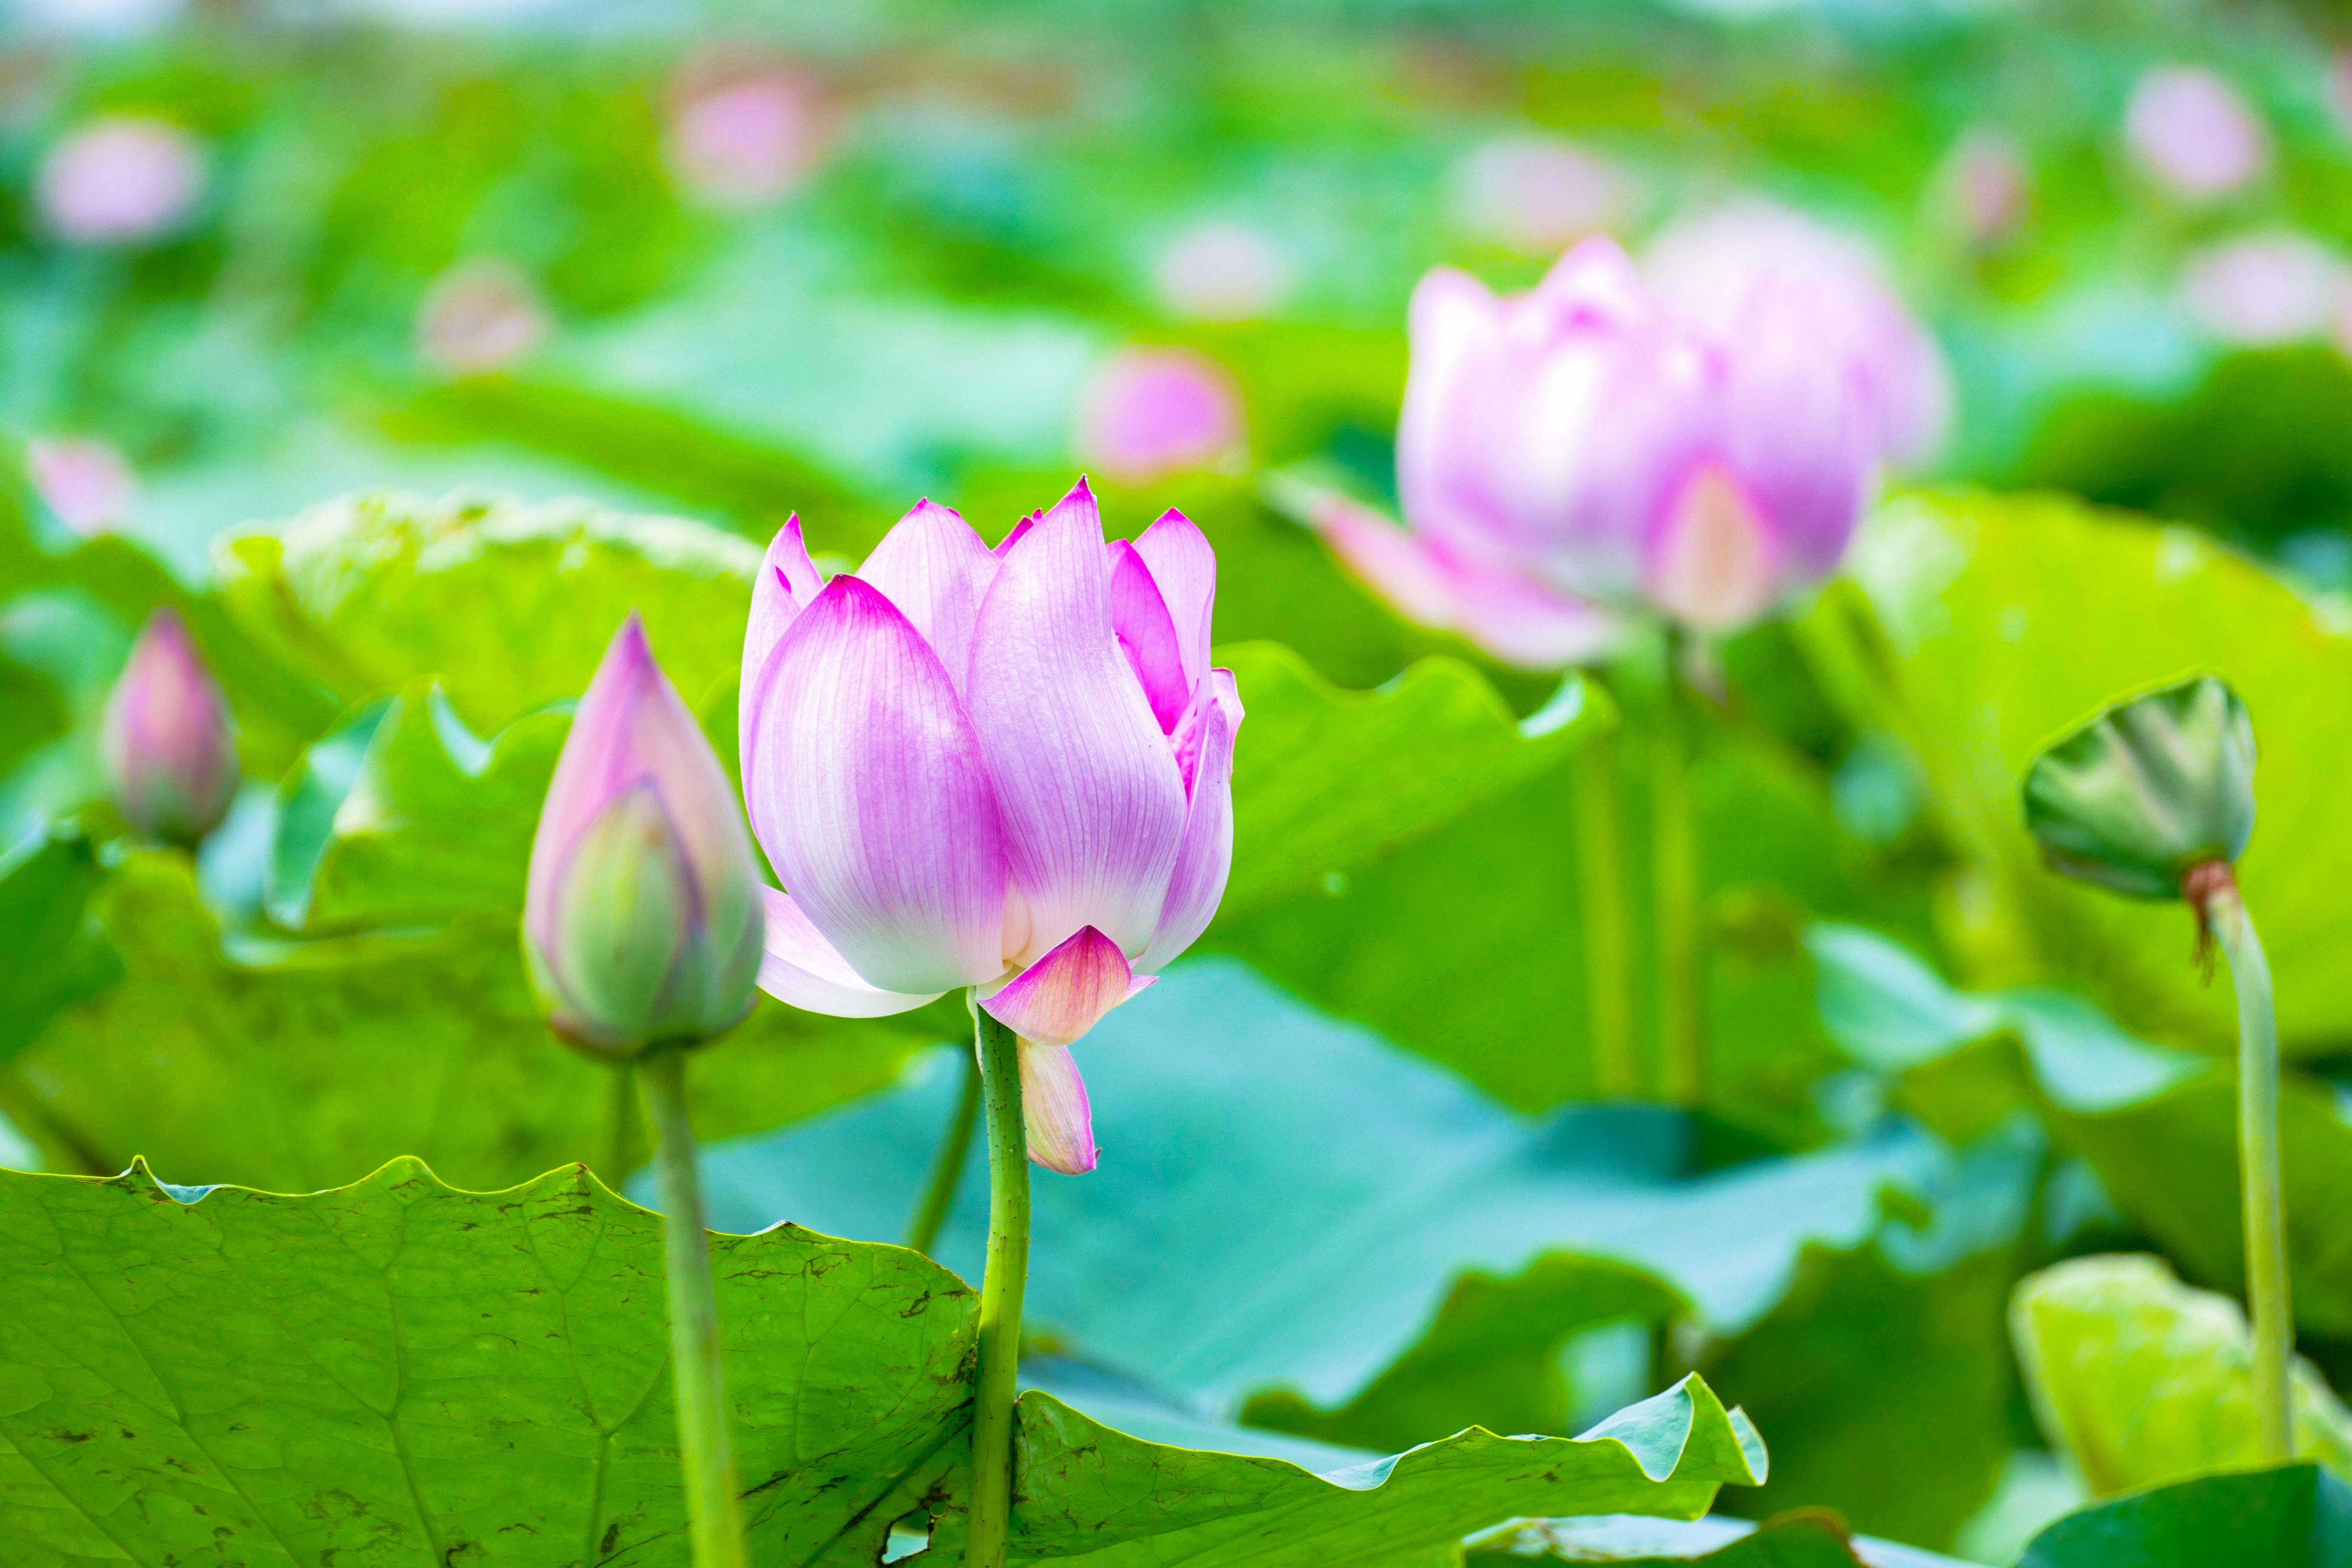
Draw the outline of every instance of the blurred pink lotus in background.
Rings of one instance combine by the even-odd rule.
[[[578,707],[546,797],[531,849],[522,942],[533,984],[559,1036],[591,1053],[625,1058],[652,1044],[704,1040],[739,1023],[752,1005],[762,950],[763,918],[751,843],[731,784],[704,733],[655,659],[639,618],[633,613],[614,638]]]
[[[2262,174],[2271,159],[2270,135],[2263,121],[2234,87],[2215,72],[2199,66],[2163,66],[2147,71],[2134,89],[2126,112],[2126,141],[2136,162],[2153,179],[2176,196],[2199,203],[2231,194]]]
[[[237,789],[240,767],[224,695],[177,612],[167,606],[151,614],[105,706],[99,749],[119,808],[126,821],[143,837],[189,847],[196,845],[225,818]]]
[[[136,475],[117,447],[103,439],[91,437],[37,437],[26,443],[27,470],[36,491],[59,521],[81,535],[93,535],[129,521],[140,494]]]
[[[2347,287],[2347,270],[2337,257],[2311,236],[2281,230],[2246,236],[2200,250],[2186,261],[2181,284],[2182,301],[2204,331],[2223,342],[2240,347],[2276,344],[2314,337],[2326,331]]]
[[[420,303],[415,328],[419,351],[430,363],[459,375],[504,370],[526,358],[544,342],[551,329],[551,320],[530,278],[509,263],[490,258],[463,262],[437,279]]]
[[[135,243],[160,237],[178,229],[190,216],[205,184],[205,159],[196,140],[178,127],[149,118],[116,117],[91,121],[63,139],[43,159],[37,179],[37,200],[47,227],[63,240],[84,244]]]
[[[1469,234],[1531,254],[1550,254],[1576,239],[1621,226],[1634,215],[1640,193],[1632,179],[1612,161],[1574,142],[1555,136],[1510,136],[1487,142],[1465,157],[1453,172],[1451,199],[1455,221]]]
[[[1223,368],[1199,353],[1181,348],[1126,348],[1114,353],[1098,368],[1081,390],[1073,445],[1081,466],[1128,485],[1141,485],[1179,471],[1213,467],[1234,457],[1244,447],[1245,430],[1239,386]]]
[[[1232,854],[1231,763],[1242,710],[1231,673],[1208,664],[1217,563],[1205,535],[1171,510],[1133,542],[1105,542],[1096,500],[1083,481],[1054,508],[1021,521],[992,552],[954,511],[924,501],[904,517],[857,570],[822,584],[793,521],[772,542],[757,581],[742,663],[742,775],[752,826],[787,891],[769,891],[764,990],[794,1005],[840,1016],[876,1016],[905,1011],[954,988],[979,987],[979,1005],[1019,1033],[1032,1158],[1069,1173],[1095,1163],[1084,1088],[1066,1047],[1200,936],[1223,897]]]
[[[748,59],[712,48],[697,55],[679,68],[673,84],[673,105],[666,148],[670,167],[688,190],[716,207],[747,209],[767,205],[790,193],[821,163],[831,135],[833,118],[825,85],[817,75],[798,65],[753,54]]]
[[[2024,153],[2011,135],[1996,129],[1979,127],[1966,132],[1948,155],[1934,184],[1948,225],[1973,247],[1981,249],[1994,248],[2018,232],[2031,216],[2032,205],[2032,176]]]
[[[1182,230],[1160,253],[1153,272],[1159,298],[1172,313],[1187,319],[1215,321],[1239,321],[1261,318],[1279,305],[1292,286],[1291,266],[1280,247],[1261,230],[1238,223],[1209,220]]]
[[[1937,348],[1884,283],[1867,248],[1784,210],[1748,204],[1683,225],[1658,242],[1644,277],[1612,239],[1592,238],[1571,249],[1531,293],[1500,300],[1467,273],[1439,268],[1415,289],[1410,321],[1412,359],[1397,445],[1403,530],[1361,507],[1312,505],[1308,515],[1353,570],[1412,616],[1465,631],[1502,659],[1540,668],[1585,658],[1606,640],[1610,619],[1593,606],[1647,610],[1703,633],[1737,628],[1835,569],[1883,465],[1922,458],[1941,437],[1951,413],[1948,376]]]

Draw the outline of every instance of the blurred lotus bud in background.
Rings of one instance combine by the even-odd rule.
[[[2134,89],[2126,110],[2125,130],[2127,146],[2139,167],[2173,195],[2190,201],[2209,201],[2237,190],[2263,173],[2271,154],[2269,132],[2233,86],[2212,71],[2200,67],[2168,66],[2148,70]]]
[[[2031,216],[2032,206],[2032,175],[2024,153],[2013,137],[1999,129],[1978,127],[1966,132],[1948,155],[1935,182],[1936,198],[1943,221],[1973,248],[1995,249],[2020,231]]]
[[[1468,234],[1529,254],[1550,254],[1581,237],[1620,227],[1636,215],[1640,192],[1631,177],[1611,160],[1570,140],[1545,136],[1512,136],[1493,141],[1473,151],[1457,164],[1452,175],[1451,205],[1456,223]]]
[[[1951,377],[1939,348],[1887,282],[1878,256],[1864,241],[1826,227],[1790,207],[1747,199],[1677,224],[1653,243],[1644,269],[1645,279],[1664,310],[1702,337],[1746,359],[1790,364],[1811,357],[1853,379],[1869,413],[1879,459],[1899,466],[1914,465],[1934,453],[1948,434],[1954,413]]]
[[[2337,258],[2311,236],[2282,230],[2246,236],[2210,247],[2190,256],[2184,268],[2180,287],[2183,304],[2201,329],[2221,342],[2234,346],[2273,345],[2318,336],[2327,331],[2347,286],[2346,268]]]
[[[704,1041],[740,1022],[752,1005],[765,927],[749,835],[730,784],[705,735],[653,657],[639,619],[633,613],[612,642],[575,715],[546,798],[532,847],[523,924],[524,950],[534,985],[558,1035],[591,1053],[627,1058],[653,1043]]]
[[[1245,430],[1240,388],[1220,365],[1193,351],[1179,348],[1126,348],[1114,353],[1091,376],[1081,392],[1074,445],[1082,466],[1129,485],[1140,485],[1172,473],[1216,466],[1236,455],[1244,445]]]
[[[824,80],[802,66],[763,55],[713,47],[698,53],[680,66],[673,80],[671,118],[666,141],[667,160],[684,188],[711,205],[733,209],[753,208],[774,202],[793,191],[823,161],[833,130],[833,115]]]
[[[106,704],[100,735],[100,752],[118,808],[134,831],[152,838],[193,847],[223,820],[232,804],[239,778],[237,753],[224,697],[176,611],[165,606],[150,616]]]
[[[457,374],[484,374],[508,368],[528,357],[546,340],[553,324],[535,285],[520,269],[502,260],[484,258],[460,263],[434,282],[420,305],[415,327],[419,353],[437,367]]]
[[[1278,244],[1258,229],[1234,222],[1206,221],[1183,229],[1161,250],[1154,268],[1154,282],[1160,300],[1175,316],[1202,321],[1239,321],[1259,319],[1273,311],[1289,293],[1293,280],[1291,266]]]
[[[128,522],[138,500],[139,488],[135,473],[114,445],[97,437],[36,437],[26,444],[28,475],[37,494],[58,519],[78,533],[87,537]]]
[[[42,162],[36,184],[38,205],[47,228],[60,238],[78,244],[136,243],[166,236],[185,223],[204,189],[205,174],[203,153],[195,139],[177,127],[152,119],[122,117],[93,121],[58,143]]]

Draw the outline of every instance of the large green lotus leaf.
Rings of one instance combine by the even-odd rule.
[[[2252,712],[2258,750],[2255,828],[2238,876],[2275,969],[2282,1041],[2291,1052],[2332,1049],[2352,1034],[2352,993],[2335,982],[2352,947],[2352,908],[2336,891],[2352,879],[2352,822],[2342,810],[2342,780],[2352,768],[2336,695],[2352,683],[2352,633],[2336,615],[2189,529],[2147,524],[2053,498],[2006,499],[1951,493],[1900,499],[1869,521],[1848,562],[1849,585],[1824,595],[1803,628],[1858,721],[1894,732],[1917,755],[1940,826],[1975,870],[1948,907],[1948,936],[1985,984],[2060,978],[2084,986],[2135,1030],[2219,1049],[2235,1038],[2229,988],[2200,985],[2189,913],[2176,902],[2138,902],[2060,879],[2042,868],[2023,825],[2020,789],[2028,766],[2042,747],[2115,700],[2203,670],[2225,679]]]
[[[1930,1121],[1956,1118],[1952,1131],[2029,1100],[2067,1144],[2089,1159],[2116,1205],[2201,1283],[2236,1290],[2243,1277],[2236,1150],[2234,1065],[2137,1039],[2082,997],[2039,989],[1976,994],[1956,990],[1900,944],[1859,928],[1821,926],[1808,936],[1822,981],[1823,1024],[1857,1061],[1902,1077],[1905,1098]],[[2352,1134],[2329,1088],[2290,1071],[2282,1087],[2281,1126],[2292,1293],[2299,1324],[2331,1336],[2352,1332],[2352,1240],[2337,1219],[2352,1201]]]
[[[2262,1461],[2250,1329],[2235,1300],[2183,1286],[2162,1259],[2143,1256],[2100,1256],[2070,1260],[2023,1279],[2016,1288],[2011,1311],[2018,1357],[2042,1426],[2071,1456],[2094,1495],[2104,1496],[2222,1470],[2251,1468]],[[2293,1366],[2292,1411],[2295,1453],[2352,1479],[2352,1416],[2310,1366],[2298,1358]]]
[[[12,461],[0,454],[0,587],[10,611],[38,598],[79,611],[61,624],[47,610],[30,635],[68,644],[16,662],[30,664],[55,681],[72,712],[91,717],[128,652],[130,637],[155,608],[168,605],[178,611],[224,689],[238,731],[240,750],[249,770],[268,775],[283,769],[301,744],[326,729],[338,703],[302,666],[247,634],[213,595],[193,591],[133,542],[111,532],[52,547],[37,537]],[[93,656],[102,667],[94,672],[79,668]],[[13,654],[19,628],[11,626],[6,640]]]
[[[437,680],[413,680],[396,695],[364,705],[310,749],[282,785],[268,879],[268,905],[273,917],[293,929],[320,931],[440,921],[474,910],[519,910],[523,905],[530,847],[541,808],[571,721],[560,710],[528,714],[488,742],[474,736],[452,710]]]
[[[347,703],[391,692],[419,675],[438,675],[454,710],[476,733],[494,733],[533,710],[582,693],[616,628],[633,609],[642,614],[663,668],[690,704],[737,675],[758,546],[736,534],[682,519],[624,515],[576,500],[531,504],[458,494],[437,500],[391,492],[324,502],[276,530],[227,536],[215,546],[223,599],[254,637],[319,676]]]
[[[1584,770],[1571,758],[1533,776],[1399,853],[1263,909],[1222,915],[1205,944],[1243,958],[1322,1008],[1367,1022],[1388,1037],[1448,1066],[1513,1106],[1532,1110],[1596,1097],[1575,822]],[[1819,773],[1776,744],[1727,724],[1711,724],[1693,784],[1716,928],[1708,998],[1714,1041],[1712,1113],[1786,1147],[1821,1139],[1814,1083],[1837,1058],[1811,1016],[1812,976],[1796,934],[1807,913],[1879,908],[1862,847],[1838,829]],[[1651,982],[1643,713],[1629,702],[1622,733],[1593,740],[1616,758],[1638,1002]]]
[[[1554,702],[1523,727],[1484,678],[1465,664],[1444,657],[1421,660],[1376,693],[1349,693],[1328,686],[1291,650],[1272,643],[1220,647],[1216,657],[1233,668],[1248,716],[1236,748],[1234,782],[1236,855],[1223,909],[1242,912],[1395,848],[1549,768],[1612,723],[1614,707],[1599,687],[1573,680]]]
[[[559,1046],[547,1033],[525,977],[512,913],[467,918],[435,932],[368,934],[298,943],[228,942],[199,896],[184,857],[157,851],[132,856],[91,902],[100,926],[122,956],[125,976],[110,988],[62,1012],[16,1063],[11,1081],[18,1100],[35,1109],[24,1127],[63,1168],[118,1169],[139,1153],[173,1176],[309,1191],[347,1181],[406,1151],[468,1182],[495,1185],[572,1159],[610,1167],[615,1155],[613,1071]],[[924,1037],[884,1023],[824,1020],[763,1001],[747,1023],[697,1058],[692,1087],[698,1113],[714,1135],[768,1128],[887,1082]],[[643,1157],[642,1130],[624,1121],[617,1158]]]
[[[2273,1469],[2202,1478],[2105,1502],[2053,1523],[2032,1541],[2016,1568],[2346,1568],[2352,1563],[2352,1488],[2330,1472],[2308,1464]]]
[[[1834,1512],[1807,1510],[1780,1514],[1759,1525],[1718,1517],[1685,1521],[1638,1518],[1539,1519],[1520,1521],[1467,1542],[1465,1568],[1504,1568],[1530,1560],[1658,1565],[1699,1563],[1720,1568],[1958,1568],[1958,1561],[1884,1541],[1855,1537]]]
[[[1098,1568],[1159,1568],[1180,1562],[1205,1568],[1325,1568],[1450,1560],[1460,1537],[1516,1515],[1635,1513],[1689,1518],[1703,1514],[1721,1485],[1754,1485],[1766,1476],[1765,1447],[1741,1413],[1727,1409],[1695,1375],[1575,1437],[1499,1437],[1478,1428],[1344,1470],[1318,1476],[1280,1460],[1163,1447],[1128,1436],[1044,1394],[1024,1395],[1013,1521],[1015,1561],[1052,1560]]]
[[[255,1565],[427,1561],[571,1568],[589,1561],[669,1568],[687,1563],[669,1397],[659,1224],[573,1168],[501,1193],[460,1193],[406,1159],[351,1187],[294,1199],[249,1190],[165,1188],[141,1168],[116,1179],[0,1176],[0,1308],[12,1326],[0,1358],[0,1522],[21,1568],[126,1563],[150,1568],[215,1559]],[[1529,1512],[1703,1514],[1720,1485],[1761,1479],[1765,1455],[1752,1427],[1695,1377],[1575,1438],[1499,1438],[1479,1431],[1322,1476],[1281,1460],[1154,1446],[1102,1425],[1046,1393],[1024,1394],[1019,1409],[1014,1560],[1261,1565],[1379,1562]],[[872,1563],[895,1521],[944,1513],[942,1538],[956,1535],[977,1301],[962,1282],[917,1254],[785,1227],[712,1240],[736,1442],[755,1558],[807,1564]]]
[[[0,858],[0,1066],[4,1066],[36,1037],[58,1010],[103,988],[121,973],[119,956],[88,916],[89,900],[105,879],[93,846],[84,835],[58,833],[32,839]]]
[[[1029,1327],[1050,1343],[1185,1405],[1214,1412],[1241,1409],[1294,1434],[1365,1447],[1396,1447],[1467,1426],[1558,1433],[1596,1389],[1559,1364],[1562,1346],[1592,1329],[1629,1323],[1643,1332],[1687,1315],[1724,1336],[1749,1331],[1786,1295],[1807,1240],[1849,1249],[1880,1235],[1880,1188],[1893,1184],[1937,1213],[1990,1190],[1995,1208],[2022,1209],[2021,1169],[1970,1169],[1921,1137],[1896,1132],[1860,1144],[1714,1172],[1694,1170],[1690,1120],[1654,1106],[1580,1107],[1544,1119],[1507,1111],[1413,1056],[1299,1005],[1230,959],[1191,960],[1104,1020],[1079,1047],[1103,1160],[1085,1177],[1035,1176]],[[838,1234],[899,1236],[959,1087],[960,1051],[920,1062],[899,1089],[774,1135],[715,1146],[705,1160],[713,1215],[728,1228],[753,1228],[786,1215]],[[983,1246],[984,1180],[976,1164],[966,1172],[936,1254],[954,1267],[976,1268]],[[1949,1441],[1920,1426],[1908,1450],[1919,1463]],[[1650,1386],[1646,1342],[1629,1373],[1636,1389]],[[2001,1327],[1997,1300],[1987,1316],[1996,1345]]]

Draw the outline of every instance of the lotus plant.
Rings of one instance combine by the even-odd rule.
[[[2290,1391],[2293,1337],[2279,1137],[2280,1064],[2272,977],[2232,869],[2253,831],[2255,742],[2249,714],[2235,692],[2215,677],[2201,676],[2126,700],[2098,713],[2036,757],[2022,786],[2025,820],[2052,869],[2132,898],[2186,900],[2197,921],[2200,959],[2217,944],[2228,963],[2236,994],[2239,1028],[2239,1140],[2247,1286],[2254,1343],[2253,1384],[2263,1458],[2280,1464],[2293,1458]]]
[[[149,617],[105,706],[100,738],[101,757],[118,808],[131,826],[142,836],[194,848],[222,822],[233,802],[239,778],[237,752],[224,695],[177,612],[164,606]]]
[[[749,837],[729,781],[709,742],[653,657],[640,619],[633,614],[614,637],[579,706],[546,797],[532,849],[521,934],[527,965],[553,1031],[577,1049],[616,1067],[615,1149],[635,1113],[627,1088],[641,1079],[659,1135],[656,1166],[663,1213],[676,1394],[693,1558],[698,1568],[744,1568],[746,1561],[723,1376],[715,1292],[685,1088],[686,1052],[738,1024],[751,1007],[763,947],[763,914]]]
[[[1697,661],[1696,641],[1738,629],[1822,580],[1837,566],[1885,464],[1916,460],[1934,446],[1949,417],[1949,383],[1938,353],[1856,244],[1777,207],[1731,207],[1663,237],[1643,272],[1612,238],[1591,238],[1570,250],[1530,294],[1502,300],[1465,272],[1439,268],[1418,285],[1410,310],[1411,362],[1396,447],[1403,529],[1362,508],[1328,500],[1306,509],[1344,561],[1412,617],[1463,632],[1510,664],[1554,668],[1602,657],[1644,619],[1667,628],[1669,668],[1651,763],[1660,974],[1658,1014],[1668,1096],[1696,1102],[1705,1089],[1697,848],[1686,799],[1691,724],[1676,671]],[[1622,984],[1621,893],[1592,880],[1614,853],[1613,774],[1594,755],[1579,787],[1587,911],[1596,1000]],[[1623,1087],[1630,1047],[1603,1049],[1603,1087]],[[1596,1016],[1596,1037],[1631,1024]]]
[[[1003,1561],[1011,1500],[1011,1420],[1027,1248],[1029,1161],[1075,1174],[1097,1163],[1089,1107],[1071,1047],[1199,937],[1223,897],[1232,849],[1231,763],[1243,712],[1232,674],[1208,663],[1216,561],[1205,535],[1171,510],[1132,542],[1105,542],[1096,500],[1083,479],[1060,503],[1022,521],[993,551],[955,511],[924,501],[907,513],[856,572],[821,581],[794,521],[774,538],[755,586],[741,679],[740,743],[748,815],[785,890],[770,889],[762,989],[796,1006],[847,1017],[891,1015],[962,989],[975,1018],[977,1082],[989,1150],[991,1207],[973,1440],[974,1487],[968,1563],[991,1568]],[[952,1129],[932,1192],[953,1191]],[[927,1247],[944,1199],[919,1215],[915,1240]]]

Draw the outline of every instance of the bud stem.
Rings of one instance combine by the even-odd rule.
[[[2289,1382],[2294,1337],[2286,1251],[2279,1123],[2280,1066],[2272,983],[2266,959],[2234,880],[2226,875],[2199,884],[2204,897],[2199,911],[2228,963],[2237,1000],[2240,1029],[2239,1140],[2248,1298],[2254,1341],[2253,1376],[2263,1460],[2282,1464],[2294,1457]]]
[[[1639,1093],[1641,1072],[1635,1035],[1617,769],[1618,749],[1610,736],[1590,738],[1577,753],[1574,781],[1576,840],[1594,1084],[1602,1098],[1625,1098]]]
[[[1680,669],[1687,639],[1678,628],[1669,629],[1666,665],[1652,751],[1651,808],[1658,1003],[1657,1013],[1664,1096],[1669,1102],[1693,1108],[1704,1102],[1707,1073],[1705,1007],[1706,963],[1698,847],[1687,782],[1695,732],[1688,693]]]
[[[642,1161],[642,1121],[635,1065],[625,1061],[614,1064],[610,1068],[612,1078],[607,1110],[606,1145],[600,1173],[608,1187],[617,1191],[625,1179]]]
[[[972,1489],[965,1568],[1003,1568],[1007,1557],[1013,1474],[1013,1426],[1030,1226],[1030,1194],[1017,1037],[1012,1030],[973,1005],[980,1082],[982,1088],[990,1175],[990,1226],[981,1300],[975,1404],[972,1429]]]
[[[929,1255],[952,1205],[970,1152],[982,1107],[982,1079],[977,1051],[964,1055],[961,1091],[938,1149],[922,1195],[908,1227],[905,1246]]]
[[[675,1391],[693,1564],[697,1568],[748,1568],[723,1373],[714,1280],[700,1196],[695,1146],[685,1100],[685,1048],[657,1045],[639,1059],[638,1068],[659,1139],[656,1165],[663,1217]]]

